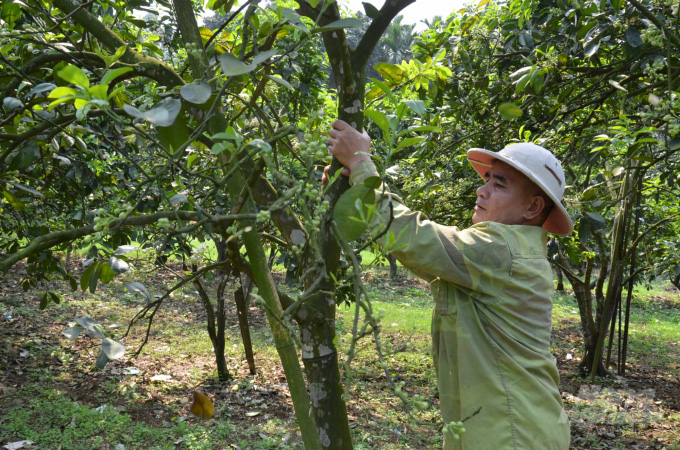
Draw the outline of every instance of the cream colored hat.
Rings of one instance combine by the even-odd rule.
[[[542,226],[552,234],[565,235],[573,232],[573,223],[566,209],[561,203],[566,183],[563,169],[560,163],[551,152],[540,146],[530,143],[509,144],[499,152],[476,148],[468,149],[467,156],[473,167],[483,178],[495,160],[504,162],[524,174],[547,194],[556,204]]]

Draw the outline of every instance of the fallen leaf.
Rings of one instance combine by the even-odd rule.
[[[191,412],[196,416],[205,420],[210,419],[213,415],[213,405],[209,398],[205,395],[197,391],[193,391],[193,402],[191,406]]]
[[[170,375],[156,375],[152,377],[151,376],[150,381],[174,381]]]
[[[8,450],[17,450],[29,445],[33,444],[35,442],[28,440],[21,440],[23,441],[18,441],[5,445],[4,448]]]

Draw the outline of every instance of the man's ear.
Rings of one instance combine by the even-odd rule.
[[[542,195],[535,195],[531,197],[531,200],[524,214],[524,219],[528,222],[535,220],[540,217],[546,206],[546,202]]]

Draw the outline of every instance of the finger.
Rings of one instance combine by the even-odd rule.
[[[324,167],[324,174],[329,174],[331,169],[331,165],[328,165]]]
[[[344,167],[343,168],[341,174],[344,176],[350,176],[350,170],[348,168]]]
[[[341,131],[349,126],[345,121],[338,119],[336,119],[332,124],[332,128],[337,130]]]

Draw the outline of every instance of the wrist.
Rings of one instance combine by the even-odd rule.
[[[356,155],[356,157],[352,159],[352,161],[348,164],[347,168],[351,171],[352,170],[358,165],[363,162],[370,161],[372,161],[371,160],[370,156],[366,155]]]

